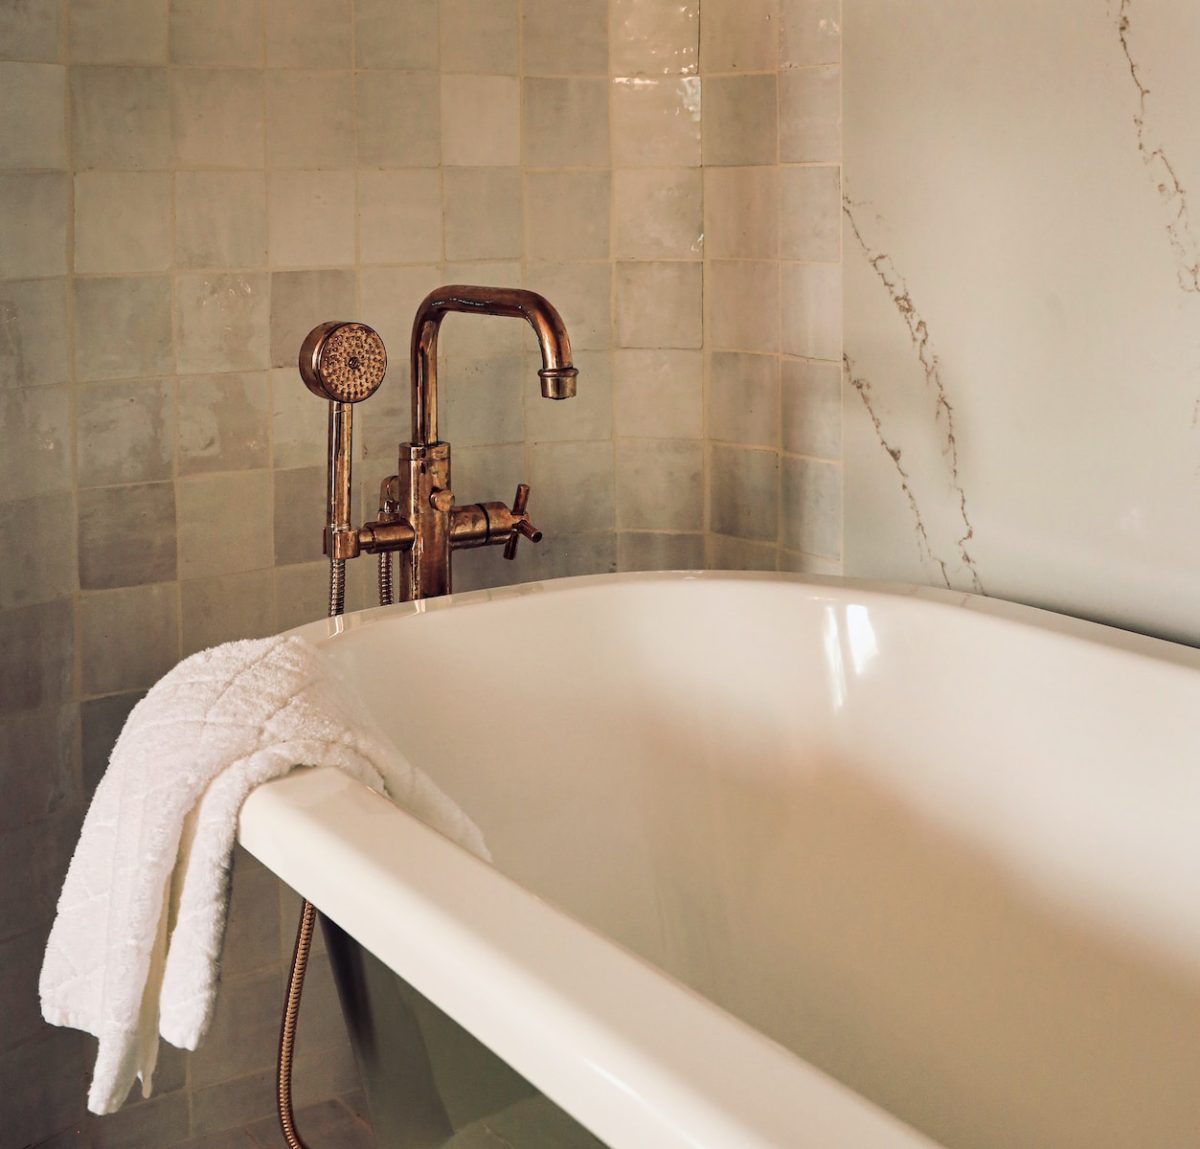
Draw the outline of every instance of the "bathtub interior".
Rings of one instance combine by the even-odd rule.
[[[395,615],[352,626],[328,646],[408,757],[430,773],[481,825],[500,870],[947,1146],[982,1149],[1019,1144],[1190,1147],[1200,1123],[1200,927],[1192,811],[1200,808],[1194,723],[1200,688],[1196,670],[1079,636],[904,596],[774,581],[704,579],[569,585]]]

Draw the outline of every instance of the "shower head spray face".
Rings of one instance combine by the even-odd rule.
[[[355,322],[329,322],[314,328],[304,340],[299,354],[299,368],[302,379],[309,390],[320,397],[339,403],[357,403],[370,397],[382,383],[387,367],[386,349],[378,333],[368,326]]]

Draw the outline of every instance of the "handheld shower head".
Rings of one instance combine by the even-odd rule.
[[[380,387],[386,373],[387,359],[383,341],[372,328],[358,322],[329,322],[314,328],[304,340],[299,355],[299,371],[307,389],[329,402],[327,509],[324,547],[333,562],[334,577],[331,592],[331,613],[341,613],[341,578],[345,559],[354,557],[359,551],[358,536],[351,523],[352,493],[352,405],[368,398]]]
[[[314,328],[304,340],[299,355],[299,370],[304,383],[312,393],[337,403],[357,403],[370,397],[382,383],[387,370],[387,355],[382,339],[371,327],[358,322],[328,322]]]

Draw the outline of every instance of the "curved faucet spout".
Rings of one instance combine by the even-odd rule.
[[[569,398],[575,396],[577,370],[573,365],[570,341],[564,324],[557,310],[542,296],[524,289],[457,285],[438,287],[421,302],[414,320],[411,348],[412,366],[412,444],[422,446],[437,442],[437,341],[442,319],[450,312],[472,313],[523,318],[531,325],[537,337],[542,357],[542,367],[538,372],[543,396],[554,399]]]

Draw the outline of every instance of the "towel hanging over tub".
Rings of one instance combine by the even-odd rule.
[[[255,786],[289,772],[297,764],[338,767],[376,790],[385,790],[399,804],[478,855],[488,857],[479,829],[423,774],[408,764],[377,728],[316,647],[294,636],[228,643],[187,658],[160,680],[130,714],[88,811],[64,884],[39,980],[43,1015],[49,1023],[83,1029],[100,1039],[88,1105],[95,1114],[116,1111],[138,1077],[149,1095],[160,1035],[180,1048],[195,1049],[212,1019],[228,896],[228,874],[241,803]]]

